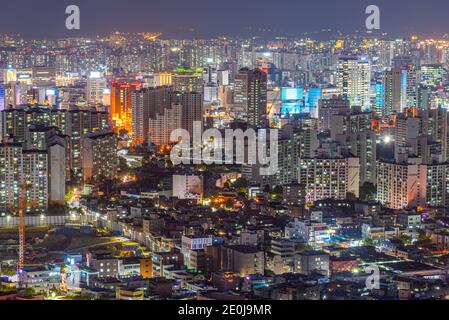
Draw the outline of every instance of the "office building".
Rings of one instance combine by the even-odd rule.
[[[370,98],[369,94],[371,78],[371,66],[367,56],[341,56],[338,61],[337,68],[337,75],[336,84],[341,90],[343,98],[344,98],[350,101],[350,106],[360,106],[364,108],[370,108]]]
[[[240,70],[238,74],[235,76],[234,89],[234,109],[237,116],[246,120],[251,125],[257,127],[261,126],[266,122],[267,108],[267,74],[259,69],[252,70],[245,68]]]
[[[91,73],[87,80],[86,91],[86,97],[89,103],[93,105],[95,105],[102,104],[105,91],[107,88],[107,80],[96,73]]]

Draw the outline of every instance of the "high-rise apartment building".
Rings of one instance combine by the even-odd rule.
[[[161,146],[170,144],[170,138],[171,134],[174,130],[182,128],[182,122],[183,108],[181,105],[173,104],[171,108],[165,108],[163,112],[156,114],[154,118],[149,119],[148,141],[157,146]]]
[[[320,99],[318,105],[318,128],[320,132],[329,131],[331,127],[331,120],[335,115],[342,114],[347,114],[350,110],[350,106],[349,101],[340,97],[335,96],[329,99]]]
[[[49,166],[48,155],[47,151],[39,150],[28,150],[24,149],[22,144],[11,141],[0,143],[0,211],[10,213],[18,211],[20,192],[26,192],[27,206],[27,210],[39,211],[43,211],[48,208],[49,196]],[[26,183],[29,187],[26,191],[22,190],[21,186]],[[56,175],[61,172],[55,172]]]
[[[112,132],[97,132],[85,135],[82,140],[82,161],[83,177],[84,181],[100,181],[104,179],[112,179],[116,177],[118,165],[117,152],[117,136]]]
[[[376,169],[376,134],[372,129],[372,112],[362,112],[360,107],[354,107],[350,113],[334,115],[331,120],[331,139],[339,143],[346,148],[351,155],[360,159],[360,184],[362,185],[366,182],[374,184],[376,183],[376,177],[375,173]]]
[[[434,164],[425,166],[422,170],[426,170],[426,205],[432,207],[449,207],[449,164],[445,163],[443,164]]]
[[[88,102],[93,105],[102,104],[105,91],[106,88],[107,90],[107,80],[95,74],[93,74],[87,79],[86,92],[86,97]]]
[[[193,138],[193,132],[194,122],[201,122],[201,129],[203,125],[203,94],[198,92],[175,92],[173,95],[173,99],[172,103],[182,106],[182,117],[181,128],[187,130],[190,134]]]
[[[298,183],[305,186],[306,200],[312,202],[320,200],[329,199],[341,200],[345,199],[350,192],[358,198],[359,194],[360,163],[358,158],[335,158],[333,159],[315,158],[313,159],[300,159],[299,166]]]
[[[401,112],[403,106],[403,73],[401,68],[392,68],[394,69],[385,72],[383,81],[384,87],[384,114],[390,115],[396,113]]]
[[[132,93],[132,109],[133,139],[135,143],[144,145],[148,143],[149,131],[149,120],[155,118],[157,114],[164,114],[165,109],[171,106],[171,102],[173,97],[173,86],[160,86],[156,87],[144,88]]]
[[[418,164],[402,164],[377,161],[377,200],[381,202],[381,204],[388,208],[397,209],[413,208],[419,206],[424,206],[426,201],[426,167]]]
[[[338,61],[337,66],[337,74],[336,85],[341,89],[343,97],[349,100],[351,107],[356,106],[360,106],[364,108],[370,108],[370,96],[371,66],[367,56],[341,56]]]
[[[122,130],[127,131],[130,135],[132,132],[132,93],[138,90],[141,86],[141,84],[136,82],[130,83],[124,83],[112,81],[110,85],[111,87],[111,100],[109,114],[111,122],[113,126],[114,131],[118,133]]]
[[[267,107],[267,74],[259,69],[252,70],[245,68],[239,71],[239,73],[235,76],[234,87],[234,107],[237,117],[244,118],[250,125],[258,127],[264,125],[266,121]]]
[[[0,136],[3,140],[12,136],[17,143],[30,143],[26,139],[31,139],[30,130],[38,126],[56,127],[62,135],[67,136],[67,147],[69,151],[68,161],[69,173],[67,176],[77,180],[81,179],[82,175],[81,164],[81,140],[82,136],[89,133],[108,129],[108,113],[85,109],[59,110],[41,106],[27,107],[23,107],[5,110],[0,113],[2,126],[2,132]]]

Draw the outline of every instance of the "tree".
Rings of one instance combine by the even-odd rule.
[[[426,230],[420,229],[418,231],[418,241],[426,241],[430,240],[430,237],[428,237],[425,231]]]
[[[25,295],[26,295],[30,296],[35,294],[35,290],[32,288],[26,288],[25,291]]]
[[[313,250],[313,248],[309,245],[305,243],[302,243],[295,246],[295,252],[297,253],[301,253],[305,251]]]
[[[11,276],[13,276],[17,274],[17,270],[15,268],[7,267],[2,267],[4,268],[0,268],[0,275]]]
[[[264,193],[271,193],[271,189],[270,185],[267,184],[264,188]]]
[[[88,295],[73,295],[75,296],[70,296],[70,299],[73,300],[92,300],[92,297]]]
[[[73,190],[69,189],[68,189],[65,196],[65,202],[68,203],[70,202],[73,196]]]
[[[125,129],[120,129],[119,131],[119,135],[121,138],[125,138],[128,134],[128,131]]]
[[[275,186],[272,191],[270,195],[270,198],[274,200],[282,200],[283,196],[283,190],[282,186]]]
[[[365,182],[360,188],[360,199],[365,200],[369,200],[373,199],[377,191],[376,187],[371,183],[369,182]]]
[[[279,195],[283,195],[283,187],[279,185],[277,185],[273,190],[273,194]]]
[[[363,246],[374,246],[374,242],[373,239],[369,238],[365,238],[363,241]]]
[[[67,209],[65,205],[60,204],[56,203],[49,205],[48,212],[49,215],[63,215],[67,213]]]
[[[346,199],[352,201],[356,201],[357,199],[357,198],[354,193],[350,192],[349,191],[346,195]]]
[[[233,187],[240,193],[246,193],[248,192],[248,188],[249,184],[247,180],[244,178],[237,178],[233,184]]]
[[[14,287],[2,285],[0,285],[0,293],[11,292],[16,290],[16,288]]]
[[[412,243],[412,236],[411,236],[407,234],[403,233],[397,238],[403,243],[401,244],[408,245]]]
[[[274,276],[275,274],[272,270],[266,269],[265,270],[265,276]]]

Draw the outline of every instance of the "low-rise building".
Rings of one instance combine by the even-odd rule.
[[[329,261],[329,254],[319,251],[305,251],[300,253],[295,256],[295,271],[302,274],[309,275],[313,273],[311,272],[317,271],[326,275],[329,275],[330,266]]]

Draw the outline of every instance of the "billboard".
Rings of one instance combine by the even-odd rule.
[[[304,96],[304,89],[302,88],[285,88],[285,87],[281,89],[281,100],[283,101],[298,100],[302,100]]]
[[[303,103],[298,103],[294,102],[296,103],[282,103],[281,108],[281,115],[293,114],[306,113],[308,112],[308,108],[305,108]]]
[[[321,88],[282,88],[281,93],[281,99],[283,102],[281,108],[281,115],[284,116],[288,114],[294,114],[309,113],[315,116],[318,103],[321,98]]]
[[[308,104],[309,107],[314,107],[314,108],[318,107],[318,103],[321,98],[321,89],[319,88],[310,88],[308,91],[308,98],[306,104]]]

